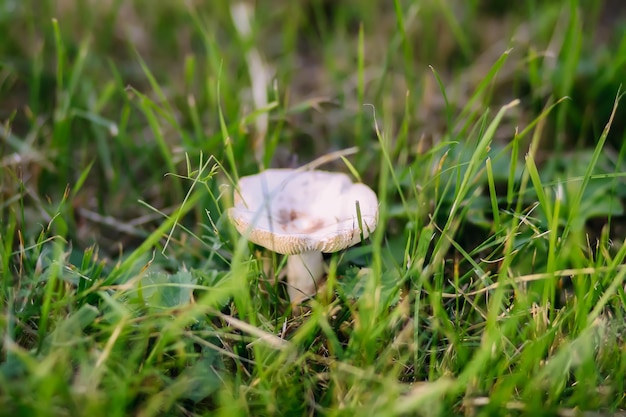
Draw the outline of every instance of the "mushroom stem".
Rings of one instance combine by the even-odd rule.
[[[290,255],[287,260],[287,271],[288,293],[292,304],[298,304],[303,300],[308,297],[316,294],[321,279],[324,275],[324,265],[322,253],[318,251],[312,251],[294,255]]]

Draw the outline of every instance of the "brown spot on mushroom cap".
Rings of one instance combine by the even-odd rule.
[[[354,184],[346,174],[321,171],[302,171],[290,169],[270,169],[256,175],[241,178],[234,199],[234,206],[228,212],[229,217],[239,232],[253,242],[278,253],[287,254],[295,254],[312,251],[333,252],[349,247],[359,242],[361,238],[361,231],[357,214],[357,201],[360,208],[364,238],[376,229],[378,217],[378,201],[374,192],[363,184]]]

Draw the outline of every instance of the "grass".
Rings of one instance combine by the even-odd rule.
[[[253,9],[244,3],[132,2],[6,2],[0,6],[0,331],[0,414],[39,416],[273,415],[394,416],[417,415],[617,415],[626,411],[625,278],[624,164],[623,81],[626,20],[611,1],[523,2],[504,7],[495,2],[410,1],[280,2]],[[329,257],[327,284],[304,312],[292,313],[285,289],[263,266],[279,271],[285,259],[248,243],[235,232],[226,215],[237,179],[271,166],[301,166],[312,161],[322,169],[344,171],[373,187],[380,199],[380,226],[365,243]]]

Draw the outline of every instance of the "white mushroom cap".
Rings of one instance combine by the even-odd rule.
[[[331,253],[351,246],[361,241],[361,231],[364,239],[376,229],[378,217],[378,201],[374,192],[364,184],[354,184],[346,174],[321,171],[303,171],[291,169],[269,169],[259,174],[240,178],[234,198],[234,206],[228,212],[230,218],[239,232],[253,242],[275,252],[290,255],[313,251]],[[357,214],[357,201],[361,212],[361,226]]]

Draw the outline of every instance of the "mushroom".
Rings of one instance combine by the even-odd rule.
[[[315,170],[306,171],[295,169],[269,169],[258,174],[240,178],[234,197],[234,206],[228,210],[228,216],[238,231],[250,241],[278,253],[288,255],[286,270],[289,297],[293,304],[298,304],[306,298],[314,295],[325,272],[322,253],[332,253],[354,245],[370,235],[376,229],[378,218],[378,202],[376,194],[366,185],[352,182],[346,174]]]

